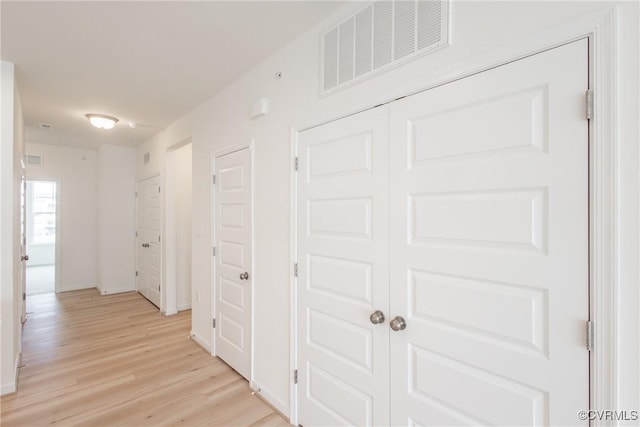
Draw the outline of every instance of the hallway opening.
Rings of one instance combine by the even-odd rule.
[[[28,180],[26,187],[26,251],[29,256],[26,267],[26,295],[30,296],[55,292],[56,262],[57,200],[57,186],[56,181]]]

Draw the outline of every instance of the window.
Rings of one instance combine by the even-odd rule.
[[[48,244],[55,243],[56,221],[56,182],[51,182],[33,181],[32,201],[33,211],[33,226],[32,243],[37,244]]]

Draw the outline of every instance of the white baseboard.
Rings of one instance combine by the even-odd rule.
[[[115,294],[119,293],[132,292],[136,291],[136,289],[131,287],[125,287],[110,289],[104,289],[98,285],[96,288],[101,295],[106,295]]]
[[[20,352],[16,358],[14,370],[14,374],[13,381],[9,383],[3,384],[0,387],[0,395],[15,393],[17,391],[17,387],[19,375],[19,368],[21,364],[22,355]]]
[[[94,289],[99,289],[99,285],[95,284],[84,284],[86,285],[80,284],[75,285],[62,287],[58,288],[58,292],[66,292],[80,290],[89,289],[96,288]]]
[[[193,331],[192,330],[190,335],[192,339],[192,340],[204,349],[209,353],[211,353],[210,345],[201,337],[198,335]]]
[[[178,310],[174,309],[170,310],[161,310],[161,311],[165,316],[169,316],[174,315],[178,313]]]
[[[16,384],[15,382],[14,382],[6,384],[2,384],[0,387],[0,395],[2,395],[14,393],[17,391]]]
[[[263,398],[266,402],[274,407],[278,411],[288,420],[290,420],[289,413],[290,415],[289,405],[277,397],[267,389],[254,380],[250,380],[250,388]]]
[[[192,305],[189,303],[186,304],[177,306],[177,310],[178,312],[188,310],[192,308]]]

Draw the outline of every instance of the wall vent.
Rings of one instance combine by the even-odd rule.
[[[32,165],[42,165],[42,157],[39,155],[31,155],[27,154],[26,157],[26,163]]]
[[[325,94],[369,77],[411,59],[432,51],[440,47],[448,45],[448,0],[378,0],[357,12],[325,32],[321,35],[322,71],[322,90]]]

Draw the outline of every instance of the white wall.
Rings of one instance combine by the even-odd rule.
[[[175,176],[175,218],[176,250],[175,254],[176,266],[175,270],[177,297],[177,307],[178,311],[191,308],[191,259],[192,229],[191,225],[192,219],[192,145],[188,144],[169,153],[168,156],[174,156]]]
[[[19,357],[21,346],[20,340],[21,324],[22,264],[20,260],[21,251],[20,218],[20,178],[24,171],[22,160],[24,156],[24,143],[22,107],[15,81],[14,67],[12,63],[1,61],[0,66],[0,231],[0,341],[1,348],[0,360],[0,395],[16,391]]]
[[[138,176],[163,170],[163,150],[175,142],[191,136],[193,144],[193,241],[192,283],[194,297],[192,328],[197,340],[210,346],[211,238],[211,199],[210,164],[212,152],[255,138],[255,267],[254,360],[253,383],[270,402],[285,413],[289,411],[292,368],[290,364],[290,280],[292,268],[290,249],[291,230],[290,215],[290,185],[292,161],[291,130],[333,119],[431,86],[459,75],[462,71],[486,67],[508,59],[510,47],[523,44],[543,49],[542,33],[562,33],[573,22],[618,7],[614,2],[451,2],[451,46],[327,97],[319,96],[319,33],[349,11],[362,5],[352,3],[259,65],[140,147],[138,154]],[[637,100],[638,4],[620,3],[620,13],[615,15],[619,26],[619,38],[625,40],[617,56],[626,58],[628,69],[618,78],[617,99],[628,108],[620,123],[630,141],[637,141]],[[630,291],[631,301],[625,312],[632,323],[620,326],[635,337],[619,349],[626,359],[625,371],[632,373],[630,381],[620,373],[617,381],[626,399],[638,399],[638,368],[631,363],[632,357],[638,358],[638,319],[637,268],[638,254],[637,243],[628,243],[629,265],[625,271],[626,281],[619,286]],[[270,106],[269,115],[254,120],[248,118],[249,104],[258,97],[268,97]],[[628,185],[638,193],[637,152],[630,151],[631,157],[621,158],[620,168],[629,168],[633,181]],[[628,218],[620,224],[632,224],[638,213],[637,202],[629,203]],[[152,162],[146,166],[141,163],[144,152],[151,152]],[[277,71],[284,72],[281,81],[273,78]],[[631,231],[637,237],[637,227],[628,229],[618,231]]]
[[[58,212],[60,226],[58,230],[59,259],[56,274],[59,274],[59,291],[65,291],[95,287],[97,283],[98,224],[97,205],[98,201],[97,188],[97,152],[93,150],[31,143],[26,143],[26,154],[42,156],[43,161],[42,165],[27,165],[27,178],[31,180],[56,180],[59,201]]]
[[[104,144],[98,150],[97,157],[98,223],[98,262],[97,266],[98,282],[98,290],[103,294],[131,291],[135,290],[135,170],[136,149],[129,147],[124,147]]]

